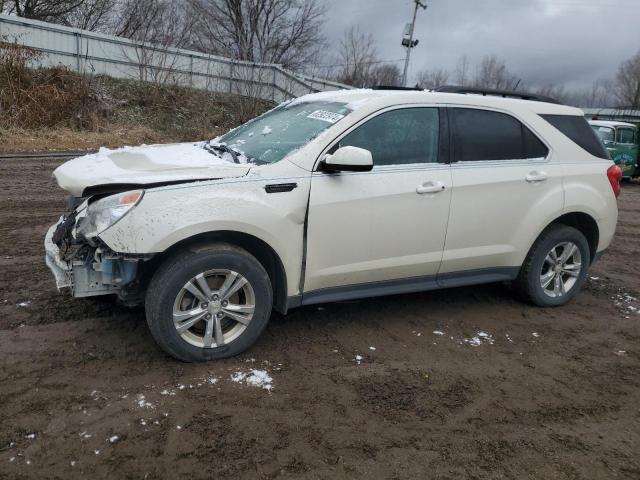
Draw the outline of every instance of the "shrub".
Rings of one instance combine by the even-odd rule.
[[[17,127],[30,128],[64,126],[73,128],[86,129],[95,128],[99,112],[97,96],[93,93],[95,89],[91,78],[74,72],[63,66],[48,68],[31,68],[41,57],[40,51],[3,39],[0,43],[0,126],[4,128]]]

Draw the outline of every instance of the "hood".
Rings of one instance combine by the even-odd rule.
[[[80,197],[101,193],[114,193],[132,189],[195,181],[245,176],[251,168],[245,164],[236,164],[212,153],[203,148],[204,143],[183,143],[175,144],[128,147],[111,150],[103,147],[96,153],[73,159],[59,166],[53,173],[58,185],[72,195]]]

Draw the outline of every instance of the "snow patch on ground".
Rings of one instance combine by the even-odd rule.
[[[494,345],[494,339],[491,334],[483,331],[478,331],[474,337],[468,338],[463,339],[463,342],[471,346],[476,347],[483,345],[481,344],[485,344]]]
[[[151,409],[155,408],[153,404],[145,399],[145,397],[143,394],[139,394],[137,397],[136,403],[139,408],[144,408]]]
[[[238,371],[232,374],[230,378],[233,382],[252,386],[262,388],[266,390],[271,391],[273,387],[273,380],[266,370],[262,370],[252,369],[247,372]]]
[[[640,301],[635,297],[623,291],[618,291],[620,292],[612,296],[613,301],[614,305],[620,312],[625,318],[631,318],[630,315],[633,314],[640,315]]]

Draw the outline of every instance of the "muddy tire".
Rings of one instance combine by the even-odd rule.
[[[273,300],[272,288],[268,274],[258,260],[246,251],[228,244],[218,243],[211,245],[193,247],[166,260],[155,273],[146,292],[145,305],[147,322],[154,339],[163,350],[175,358],[187,362],[199,362],[229,357],[239,354],[253,345],[266,326],[270,317]]]
[[[532,247],[522,267],[514,286],[521,297],[526,301],[542,307],[554,307],[566,304],[576,295],[584,283],[590,266],[590,251],[588,243],[584,235],[574,227],[558,224],[550,227],[543,232]]]

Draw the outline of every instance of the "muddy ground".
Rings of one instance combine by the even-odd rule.
[[[63,208],[63,194],[54,187],[49,175],[58,162],[37,159],[0,161],[0,478],[212,478],[221,474],[228,478],[499,478],[584,479],[640,478],[640,313],[640,184],[626,185],[620,200],[621,214],[617,235],[609,254],[592,269],[587,286],[572,304],[562,308],[542,310],[518,302],[504,285],[491,285],[302,308],[285,317],[274,317],[258,344],[245,355],[225,361],[195,365],[177,363],[154,346],[141,309],[128,309],[105,300],[72,300],[57,291],[43,260],[42,238],[48,225],[55,221]],[[272,378],[271,390],[230,380],[232,375],[252,369],[266,370]]]

